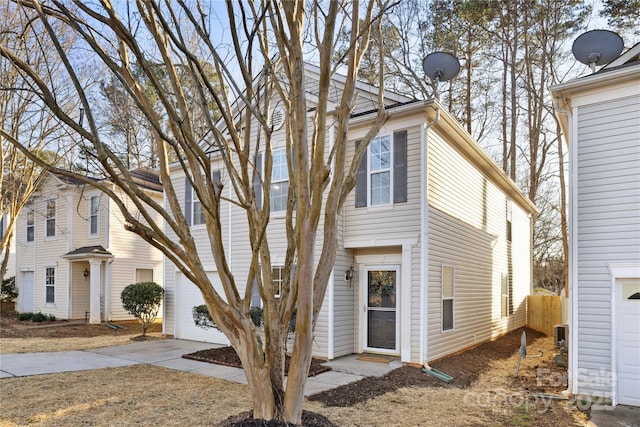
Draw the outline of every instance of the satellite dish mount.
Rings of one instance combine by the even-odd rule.
[[[581,34],[574,42],[572,46],[572,53],[577,60],[585,65],[589,65],[594,74],[596,70],[596,66],[607,64],[619,57],[624,47],[623,39],[614,32],[607,30],[593,30]]]
[[[423,61],[423,69],[425,73],[432,81],[434,88],[434,97],[438,99],[438,86],[440,82],[451,80],[453,78],[460,72],[460,63],[456,57],[446,52],[437,51],[426,56]]]

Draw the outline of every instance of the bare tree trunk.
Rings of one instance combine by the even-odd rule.
[[[560,208],[561,230],[563,253],[563,267],[564,293],[565,297],[569,297],[569,251],[567,211],[567,196],[564,163],[564,151],[562,139],[560,136],[562,132],[559,123],[557,123],[556,128],[557,128],[556,133],[558,136],[558,160],[560,187]]]

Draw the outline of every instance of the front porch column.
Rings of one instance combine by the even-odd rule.
[[[100,296],[101,268],[102,261],[92,259],[89,261],[90,265],[90,306],[89,323],[94,324],[101,323]]]

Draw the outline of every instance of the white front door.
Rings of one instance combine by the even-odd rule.
[[[400,279],[400,266],[396,265],[364,266],[364,279],[362,284],[363,306],[364,315],[362,321],[364,350],[378,353],[399,354],[399,310],[398,287]]]
[[[618,288],[616,340],[617,344],[616,352],[617,356],[617,391],[618,403],[627,405],[640,406],[640,279],[619,279],[616,284]]]
[[[26,313],[33,313],[35,310],[35,290],[34,271],[22,271],[22,281],[21,286],[18,293],[20,300],[20,311]]]

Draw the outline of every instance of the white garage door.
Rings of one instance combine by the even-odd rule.
[[[204,304],[204,300],[200,291],[192,282],[181,274],[176,291],[176,315],[175,336],[176,338],[206,342],[228,345],[229,341],[221,332],[214,328],[204,329],[195,325],[192,312],[193,307]],[[221,293],[222,287],[217,272],[206,273],[216,289]]]
[[[636,406],[640,406],[640,279],[619,279],[617,285],[620,289],[617,307],[617,383],[618,403]]]

